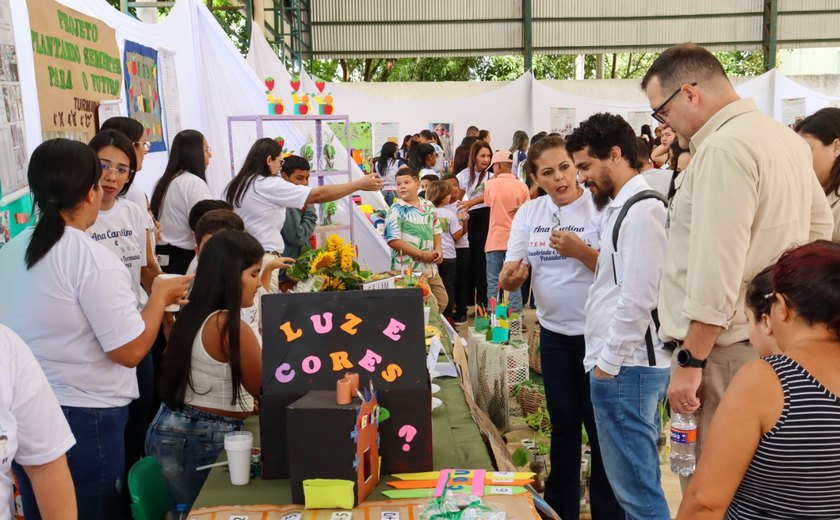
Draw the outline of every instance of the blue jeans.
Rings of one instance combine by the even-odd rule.
[[[624,518],[624,514],[614,495],[604,470],[595,419],[590,401],[589,381],[583,367],[585,344],[583,336],[569,336],[554,332],[542,327],[540,333],[540,351],[547,406],[552,426],[550,459],[551,470],[545,486],[545,499],[563,520],[575,520],[580,517],[581,423],[585,426],[590,442],[592,461],[590,499],[593,520],[614,520]]]
[[[147,454],[156,458],[159,462],[174,504],[184,503],[191,507],[209,474],[209,469],[195,471],[196,467],[214,463],[224,446],[224,435],[229,432],[243,430],[243,421],[195,409],[187,405],[180,411],[173,411],[163,403],[147,433],[145,447]]]
[[[124,518],[124,512],[121,496],[123,485],[122,480],[124,472],[124,432],[128,414],[128,406],[112,408],[82,408],[61,406],[65,417],[77,442],[67,453],[67,460],[75,490],[79,518]],[[30,482],[21,466],[14,463],[13,468],[19,482],[24,513],[27,520],[40,520],[40,516]]]
[[[603,380],[594,378],[594,370],[590,375],[591,395],[606,471],[615,494],[626,513],[628,520],[642,519],[647,520],[670,519],[670,512],[661,485],[661,477],[657,445],[661,426],[657,405],[665,396],[669,380],[669,369],[648,367],[623,367],[615,378]]]
[[[486,271],[488,302],[490,297],[497,297],[499,290],[499,275],[503,266],[506,253],[506,251],[492,251],[486,253]],[[521,313],[523,309],[521,292],[518,290],[509,292],[509,304],[512,312]]]

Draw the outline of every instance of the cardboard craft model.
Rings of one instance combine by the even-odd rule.
[[[402,473],[432,470],[431,386],[425,364],[425,352],[422,295],[420,289],[392,289],[373,291],[358,291],[268,295],[263,297],[263,394],[261,400],[261,424],[263,479],[290,478],[289,459],[290,450],[287,407],[313,390],[329,390],[335,403],[336,380],[349,370],[359,373],[361,388],[367,388],[371,381],[377,390],[378,404],[390,411],[391,417],[379,427],[382,473]],[[323,439],[311,436],[308,442],[324,446]]]
[[[379,408],[375,392],[366,389],[363,399],[357,398],[349,405],[336,404],[336,391],[313,391],[288,406],[287,411],[288,420],[289,462],[292,498],[295,503],[306,504],[306,508],[331,507],[351,508],[365,500],[379,482]]]

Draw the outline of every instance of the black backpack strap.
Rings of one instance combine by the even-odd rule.
[[[638,202],[647,199],[658,199],[668,208],[668,201],[662,194],[655,190],[644,190],[632,196],[624,205],[619,213],[613,229],[612,241],[614,250],[618,251],[618,241],[620,228],[623,221],[631,207]],[[646,347],[649,366],[655,366],[656,362],[654,348],[654,344],[650,326],[648,326],[646,331],[645,338]],[[658,313],[657,309],[653,309],[651,313],[652,321],[654,325],[654,329],[658,331],[659,325]]]
[[[668,208],[668,201],[662,194],[655,190],[644,190],[632,196],[624,205],[620,211],[613,229],[612,241],[614,250],[618,250],[618,241],[620,228],[622,223],[631,207],[640,201],[653,198],[659,200]]]

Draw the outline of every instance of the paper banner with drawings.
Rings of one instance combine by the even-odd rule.
[[[53,0],[27,1],[34,58],[34,64],[43,139],[62,137],[88,142],[96,132],[96,114],[100,100],[119,97],[122,71],[114,29],[101,21],[59,4]]]
[[[382,147],[385,143],[391,141],[395,143],[399,146],[401,143],[399,132],[399,123],[381,123],[373,123],[373,142],[372,151],[374,156],[378,157]]]
[[[19,66],[11,20],[9,0],[0,0],[0,89],[4,103],[0,107],[0,198],[4,198],[6,203],[11,202],[10,195],[27,185],[26,167],[27,159],[22,101],[18,67]],[[8,225],[8,212],[6,212],[6,220]],[[22,190],[21,196],[26,192]]]
[[[124,51],[124,75],[129,117],[138,121],[143,125],[146,131],[147,141],[151,143],[151,152],[165,151],[167,147],[163,134],[161,102],[158,85],[157,50],[126,40]]]

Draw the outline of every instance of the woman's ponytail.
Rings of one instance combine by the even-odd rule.
[[[101,174],[101,166],[97,157],[93,150],[83,143],[66,139],[53,139],[44,142],[36,148],[30,159],[28,170],[28,179],[35,205],[39,211],[38,219],[25,255],[26,269],[30,269],[42,259],[63,236],[66,224],[61,212],[77,209],[91,189],[97,187]]]

